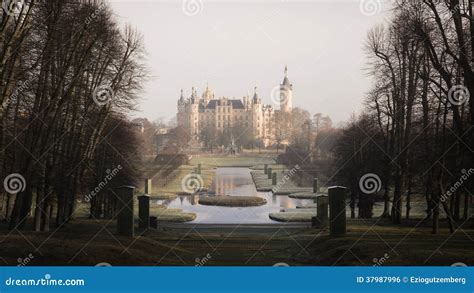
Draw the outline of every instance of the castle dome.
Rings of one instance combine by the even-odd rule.
[[[205,99],[209,100],[214,98],[214,91],[211,89],[210,89],[208,85],[207,85],[205,90],[202,95],[202,98]]]

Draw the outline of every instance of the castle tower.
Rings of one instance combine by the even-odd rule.
[[[207,89],[203,92],[202,99],[204,102],[205,107],[213,98],[214,100],[214,92],[210,89],[208,85],[207,84],[206,88]]]
[[[181,94],[177,104],[178,108],[177,119],[178,126],[184,127],[185,125],[185,105],[185,101],[183,89],[181,89]]]
[[[283,82],[280,86],[280,108],[281,112],[285,112],[288,113],[292,111],[292,96],[293,86],[290,82],[288,78],[288,70],[286,65],[285,67],[284,74],[285,74]]]

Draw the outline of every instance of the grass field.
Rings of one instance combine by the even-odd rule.
[[[133,239],[115,235],[115,221],[76,220],[51,234],[27,232],[7,234],[6,223],[1,224],[0,253],[3,265],[18,265],[18,258],[23,258],[31,253],[34,257],[28,265],[94,265],[104,261],[114,266],[123,265],[197,265],[195,260],[209,254],[213,257],[205,265],[271,265],[282,262],[295,266],[320,265],[355,265],[370,266],[377,265],[377,260],[384,258],[384,265],[407,265],[414,266],[433,265],[448,266],[458,261],[473,266],[474,252],[474,231],[465,227],[454,234],[449,235],[444,222],[439,235],[432,235],[427,223],[418,224],[417,220],[404,221],[403,225],[394,227],[386,220],[371,219],[373,220],[348,220],[348,236],[333,238],[327,235],[327,231],[309,230],[296,233],[288,233],[283,230],[279,233],[256,233],[248,234],[237,232],[205,233],[190,230],[189,233],[163,232],[152,229],[136,231],[137,237]],[[34,247],[40,247],[37,251]]]

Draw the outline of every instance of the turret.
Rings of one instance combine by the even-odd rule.
[[[180,97],[178,101],[178,105],[183,105],[185,102],[183,89],[181,89],[181,92]]]
[[[288,78],[288,71],[287,66],[285,66],[284,75],[284,79],[281,85],[280,86],[280,110],[283,112],[291,112],[292,110],[292,96],[293,86],[290,82]]]
[[[255,85],[254,91],[254,95],[252,101],[253,104],[260,104],[260,98],[259,100],[257,92],[257,88]]]
[[[192,87],[192,93],[190,98],[191,104],[197,104],[199,100],[199,98],[197,94],[197,92],[195,88],[196,87]]]
[[[214,93],[210,88],[209,90],[209,86],[207,84],[206,89],[203,94],[202,97],[204,104],[205,105],[207,105],[213,98],[214,100]]]

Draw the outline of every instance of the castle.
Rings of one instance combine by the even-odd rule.
[[[221,133],[225,130],[236,126],[244,130],[249,130],[254,138],[262,140],[265,146],[273,145],[276,140],[276,122],[280,113],[291,113],[292,109],[292,98],[293,87],[288,78],[288,71],[285,66],[283,81],[279,88],[279,110],[274,110],[271,105],[263,104],[257,93],[256,87],[252,98],[248,95],[240,99],[230,99],[226,97],[215,98],[214,92],[207,86],[201,97],[199,97],[197,92],[193,86],[190,98],[184,98],[183,90],[181,90],[181,95],[178,101],[178,109],[177,118],[178,126],[183,127],[194,140],[199,140],[201,132],[206,128],[212,129],[217,134]]]

